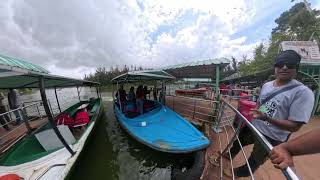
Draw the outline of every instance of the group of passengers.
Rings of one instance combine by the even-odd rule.
[[[147,86],[139,85],[137,88],[136,92],[134,92],[134,88],[135,89],[132,85],[129,90],[128,95],[124,89],[122,84],[121,83],[120,87],[117,92],[116,95],[117,98],[120,99],[120,103],[122,111],[125,111],[129,109],[133,109],[135,104],[137,108],[137,111],[141,114],[143,114],[144,108],[144,103],[147,98],[147,95],[150,94],[150,91]]]

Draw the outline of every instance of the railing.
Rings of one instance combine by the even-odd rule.
[[[46,170],[42,172],[39,176],[35,178],[35,180],[39,180],[40,179],[51,169],[55,167],[64,166],[66,166],[66,164],[56,164],[49,166]]]
[[[172,110],[177,112],[185,117],[187,117],[191,119],[191,120],[195,120],[206,123],[212,123],[213,118],[217,118],[217,113],[216,111],[218,108],[219,101],[207,100],[198,98],[194,98],[182,96],[170,95],[166,95],[166,105],[169,106]]]
[[[273,147],[268,141],[249,121],[232,105],[233,99],[229,97],[229,103],[225,98],[221,98],[221,104],[220,109],[217,121],[213,128],[218,129],[218,128],[223,129],[226,134],[227,145],[222,149],[223,144],[221,140],[220,134],[222,131],[217,132],[219,137],[220,149],[220,153],[214,159],[215,164],[221,167],[220,175],[220,179],[223,179],[223,166],[222,155],[228,152],[231,162],[230,162],[232,173],[232,179],[236,179],[233,171],[233,161],[231,157],[230,149],[235,141],[239,143],[241,150],[243,156],[245,160],[250,173],[251,179],[253,180],[255,179],[251,170],[250,163],[249,165],[248,159],[241,143],[238,137],[240,131],[243,124],[245,124],[251,131],[262,145],[267,152],[270,153]],[[286,178],[290,180],[298,180],[298,177],[290,167],[282,171]],[[236,128],[234,128],[233,123],[235,117],[238,117],[240,120]],[[234,132],[230,139],[229,131]]]
[[[0,126],[1,128],[5,128],[6,126],[9,128],[9,124],[16,123],[17,118],[21,118],[20,119],[21,124],[16,124],[19,125],[13,128],[14,129],[8,129],[8,131],[4,133],[1,133],[0,140],[5,142],[3,142],[4,146],[0,147],[1,151],[0,153],[4,152],[8,149],[7,145],[13,144],[23,137],[27,133],[31,133],[33,129],[32,128],[30,124],[30,122],[34,120],[40,118],[41,120],[44,116],[41,114],[40,109],[41,105],[42,107],[42,102],[31,102],[31,103],[22,107],[8,111],[4,113],[0,114],[0,118],[1,118],[3,122]],[[31,116],[29,113],[33,111],[37,111],[36,115],[33,113]],[[14,114],[16,115],[11,115]],[[15,116],[17,115],[18,117]]]

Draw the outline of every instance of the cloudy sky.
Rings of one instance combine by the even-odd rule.
[[[22,58],[44,67],[54,74],[80,78],[86,73],[93,72],[96,67],[104,67],[128,65],[140,65],[153,68],[181,63],[220,57],[230,58],[231,56],[240,57],[245,54],[251,57],[253,48],[261,42],[266,42],[272,29],[275,25],[274,21],[283,11],[287,10],[294,4],[289,0],[164,0],[92,0],[88,1],[82,0],[1,0],[0,9],[0,53],[14,57]],[[320,0],[310,0],[312,8],[320,9]]]

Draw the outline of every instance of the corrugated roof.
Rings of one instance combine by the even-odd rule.
[[[167,66],[161,69],[165,70],[168,70],[180,68],[188,67],[201,66],[208,65],[229,64],[230,62],[230,60],[226,58],[217,58],[215,59],[211,59],[198,61],[186,63],[179,64],[170,66]]]
[[[3,55],[0,54],[0,63],[1,65],[5,65],[7,66],[20,68],[25,70],[37,72],[42,73],[48,74],[50,72],[48,71],[42,67],[31,63],[24,60],[10,57]]]
[[[221,70],[222,69],[230,63],[230,60],[225,58],[219,58],[217,59],[212,59],[187,63],[180,64],[171,66],[169,66],[162,68],[164,70],[177,78],[215,78],[216,74],[215,73],[217,65],[219,65]]]
[[[40,76],[44,77],[45,81],[45,88],[61,87],[84,86],[90,86],[99,85],[99,83],[77,79],[60,76],[49,74],[49,71],[48,71],[42,67],[20,59],[8,57],[9,56],[0,55],[0,89],[19,88],[39,88],[39,78]]]
[[[131,71],[116,77],[112,79],[113,84],[114,83],[121,82],[119,83],[126,82],[137,82],[141,81],[158,80],[166,80],[175,79],[175,77],[171,75],[164,71],[160,70],[149,70],[145,71]]]

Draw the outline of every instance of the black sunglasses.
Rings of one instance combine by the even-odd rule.
[[[282,63],[278,63],[274,65],[275,67],[282,68],[285,66],[289,69],[295,69],[299,66],[296,64],[292,64]]]

